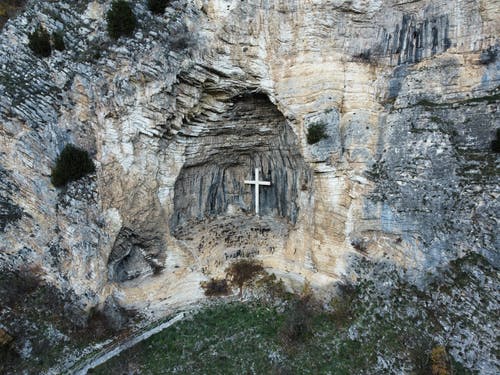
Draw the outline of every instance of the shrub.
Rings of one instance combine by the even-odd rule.
[[[188,34],[181,34],[179,35],[171,38],[170,42],[170,46],[172,50],[176,51],[180,51],[184,50],[188,48],[190,43],[189,42],[190,40]]]
[[[55,167],[52,169],[51,182],[56,187],[61,187],[72,181],[77,180],[86,175],[95,171],[95,166],[89,155],[86,151],[69,144],[66,145],[57,159]]]
[[[213,277],[210,281],[202,282],[201,285],[204,290],[205,295],[208,296],[219,296],[228,295],[229,293],[229,287],[226,279],[215,279]]]
[[[21,11],[25,4],[26,0],[2,0],[0,3],[0,29],[2,28],[9,18],[11,18],[16,15],[20,11]]]
[[[0,302],[9,306],[13,306],[24,301],[27,297],[29,295],[36,291],[43,284],[41,266],[22,266],[19,270],[9,271],[2,270],[2,274],[0,280]]]
[[[295,299],[291,304],[287,312],[286,317],[282,325],[279,333],[282,343],[287,349],[291,349],[294,344],[305,341],[310,335],[312,331],[312,324],[315,313],[315,302],[312,294],[305,294],[300,297]]]
[[[482,51],[480,55],[480,63],[483,64],[489,64],[494,62],[497,56],[498,52],[498,47],[489,46],[487,49]]]
[[[500,129],[499,127],[496,131],[496,139],[491,142],[491,148],[493,152],[500,153]]]
[[[93,42],[95,43],[90,43],[87,49],[80,54],[80,61],[91,63],[93,63],[97,61],[102,57],[102,53],[108,48],[108,45],[104,43],[100,42]]]
[[[357,295],[357,290],[355,286],[348,282],[347,283],[339,284],[337,286],[337,295],[330,301],[330,305],[332,309],[331,313],[329,314],[329,318],[338,328],[346,326],[354,317],[353,302]]]
[[[32,265],[30,266],[25,266],[21,267],[17,273],[18,278],[19,276],[20,284],[19,282],[17,293],[21,295],[25,294],[29,294],[35,291],[42,283],[42,270],[41,266],[37,265]]]
[[[360,61],[363,62],[371,62],[372,58],[371,50],[369,49],[368,49],[353,56],[354,60]]]
[[[307,140],[308,144],[314,144],[318,142],[323,138],[327,138],[326,129],[326,124],[322,123],[317,123],[309,126],[307,134]]]
[[[256,285],[261,288],[262,288],[265,293],[272,299],[283,299],[287,298],[289,293],[287,293],[285,286],[282,279],[278,280],[275,274],[271,274],[265,273],[263,277],[257,281],[256,280]]]
[[[408,342],[408,352],[409,358],[413,365],[413,373],[416,375],[427,375],[431,374],[430,359],[430,350],[429,343],[428,339],[424,339],[423,336],[419,336],[415,337],[401,337],[402,342]]]
[[[264,271],[263,267],[261,263],[253,259],[240,259],[229,266],[225,271],[230,282],[239,288],[239,294],[241,298],[244,284],[247,284],[254,280],[256,277]]]
[[[99,338],[99,339],[112,334],[116,333],[116,330],[108,316],[104,312],[100,310],[93,306],[90,311],[87,320],[86,330],[88,334],[92,337]]]
[[[107,18],[107,27],[109,35],[114,39],[117,39],[122,36],[131,36],[137,25],[137,20],[128,2],[121,0],[115,0],[112,4],[111,9],[107,13],[106,20]]]
[[[1,328],[0,329],[0,347],[5,346],[11,343],[14,339],[5,329]]]
[[[365,239],[356,238],[351,241],[351,245],[358,251],[364,254],[368,253],[367,252],[367,247],[368,243],[366,239]]]
[[[443,346],[437,346],[432,349],[431,354],[431,371],[432,375],[449,375],[451,374],[448,357],[446,350]]]
[[[42,57],[49,57],[52,51],[51,46],[49,33],[40,25],[38,25],[34,32],[29,35],[29,47],[37,56]]]
[[[182,51],[190,47],[192,43],[191,35],[188,28],[186,24],[182,23],[175,26],[171,33],[169,40],[169,48],[174,51]]]
[[[64,34],[60,31],[59,31],[52,34],[52,41],[54,49],[58,50],[59,51],[64,51],[65,49],[65,45],[63,35]]]
[[[163,14],[165,10],[166,7],[170,1],[168,0],[148,0],[148,7],[152,13],[157,14]]]

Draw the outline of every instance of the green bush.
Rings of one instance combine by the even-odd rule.
[[[48,57],[51,55],[52,49],[51,50],[50,36],[43,26],[38,25],[34,32],[29,35],[29,47],[37,56],[42,57]]]
[[[66,145],[57,159],[55,167],[52,169],[51,182],[56,187],[60,187],[64,186],[71,181],[77,180],[86,175],[95,171],[95,166],[89,155],[86,151],[69,144]]]
[[[60,31],[56,32],[55,31],[52,35],[52,41],[54,49],[58,50],[59,51],[64,51],[65,49],[65,45],[63,35],[64,34]]]
[[[491,142],[491,147],[492,151],[497,152],[495,153],[500,153],[500,129],[499,127],[496,131],[496,139]]]
[[[131,8],[128,2],[123,0],[115,0],[112,4],[111,9],[107,13],[107,27],[109,35],[114,39],[117,39],[122,36],[131,36],[137,25],[137,21],[136,17]]]
[[[160,15],[164,13],[166,7],[170,1],[171,0],[148,0],[148,7],[152,13],[156,14],[160,14]]]
[[[309,126],[307,136],[307,140],[308,144],[314,144],[318,142],[323,138],[327,138],[326,129],[326,124],[322,123],[317,123]]]

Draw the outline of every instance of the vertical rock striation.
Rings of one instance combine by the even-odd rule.
[[[252,179],[254,169],[258,168],[263,179],[271,182],[271,187],[261,188],[260,202],[262,215],[273,215],[286,218],[292,223],[296,223],[298,216],[298,190],[310,190],[311,174],[301,154],[296,137],[283,116],[265,95],[241,95],[228,103],[224,103],[220,114],[211,112],[207,114],[203,113],[184,125],[178,135],[184,138],[186,160],[175,183],[174,202],[174,214],[171,220],[171,226],[174,231],[176,227],[185,223],[190,219],[202,219],[208,216],[215,216],[240,212],[253,212],[255,205],[252,187],[244,184],[244,180]]]
[[[197,0],[190,2],[173,1],[162,16],[153,16],[142,1],[133,3],[140,24],[134,36],[113,41],[106,35],[105,14],[111,1],[32,1],[23,13],[5,23],[0,38],[0,265],[15,268],[28,264],[42,264],[46,280],[79,295],[84,305],[103,304],[110,295],[123,306],[161,311],[171,305],[202,297],[199,281],[222,274],[227,262],[241,255],[256,256],[292,286],[308,281],[327,294],[335,281],[357,276],[350,262],[354,253],[391,264],[415,280],[456,258],[475,251],[498,267],[499,157],[490,147],[499,126],[499,1],[311,1]],[[97,173],[59,190],[50,185],[50,169],[66,142],[88,149],[96,163]],[[51,57],[40,60],[29,51],[27,35],[40,23],[50,32],[64,30],[65,51],[54,51]],[[252,188],[243,184],[257,167],[272,186],[261,190],[262,219],[253,218]],[[306,144],[307,128],[315,123],[325,124],[327,138],[314,145]],[[468,364],[473,367],[495,362],[486,355]]]

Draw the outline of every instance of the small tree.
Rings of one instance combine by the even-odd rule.
[[[87,320],[86,329],[87,333],[89,333],[93,336],[99,338],[105,337],[107,335],[114,334],[117,330],[110,318],[101,310],[96,307],[90,308],[89,314]]]
[[[86,175],[95,171],[95,166],[87,151],[83,150],[68,143],[64,148],[56,161],[56,166],[52,169],[51,180],[52,184],[56,187],[61,187],[67,184],[68,182],[76,180]]]
[[[219,279],[211,278],[211,280],[210,281],[206,281],[201,283],[201,286],[204,290],[205,295],[208,296],[219,296],[228,295],[229,293],[229,288],[226,279]]]
[[[264,271],[264,269],[261,263],[253,259],[241,259],[231,264],[226,270],[227,277],[231,283],[239,288],[239,296],[242,297],[243,286],[251,282],[260,274]]]
[[[124,0],[115,0],[112,4],[111,9],[107,13],[107,27],[109,35],[114,39],[117,39],[122,36],[131,36],[137,25],[137,21],[136,17],[131,8],[128,2]]]
[[[59,32],[54,32],[52,35],[52,41],[54,49],[58,50],[59,51],[64,51],[65,49],[65,45],[62,31],[57,31]]]
[[[165,7],[169,4],[170,0],[148,0],[148,7],[152,13],[162,15],[165,11]]]
[[[29,47],[37,56],[42,57],[48,57],[51,55],[52,49],[51,50],[50,36],[43,26],[38,25],[34,32],[28,35],[29,41]]]
[[[308,144],[314,144],[318,142],[323,138],[327,138],[326,129],[326,124],[322,123],[317,123],[309,126],[307,136],[307,140]]]

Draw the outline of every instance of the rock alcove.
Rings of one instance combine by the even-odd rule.
[[[197,230],[215,236],[218,228],[220,237],[226,240],[224,247],[230,251],[231,244],[243,251],[250,241],[255,244],[256,236],[264,236],[272,230],[273,235],[286,233],[288,227],[296,223],[300,209],[299,198],[300,193],[310,194],[311,172],[301,155],[296,136],[285,118],[267,96],[260,94],[247,94],[235,97],[223,104],[227,110],[219,113],[205,111],[184,125],[180,135],[186,143],[185,162],[175,183],[174,210],[170,223],[171,230],[175,237],[184,239],[203,238],[194,234]],[[271,181],[271,186],[260,187],[260,205],[261,217],[258,221],[254,216],[254,186],[245,184],[244,180],[254,180],[254,168],[259,168],[261,180]],[[217,237],[197,244],[199,250],[217,242]]]

